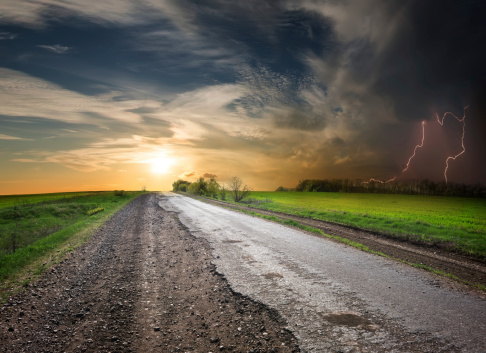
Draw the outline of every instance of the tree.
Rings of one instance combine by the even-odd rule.
[[[206,196],[218,199],[218,195],[220,190],[220,186],[218,182],[213,178],[211,178],[207,183],[207,187]]]
[[[235,202],[239,202],[250,195],[251,190],[250,189],[247,185],[243,185],[243,182],[241,178],[235,176],[231,178],[228,184],[228,187],[230,194]]]
[[[224,186],[225,185],[223,185],[220,190],[220,199],[224,201],[226,200],[226,190]]]
[[[187,191],[188,186],[191,184],[189,181],[181,180],[183,179],[179,179],[172,184],[173,190],[174,191]]]
[[[188,187],[187,191],[191,194],[197,195],[201,196],[206,194],[207,188],[207,181],[206,183],[203,177],[201,177],[195,182],[191,183]]]

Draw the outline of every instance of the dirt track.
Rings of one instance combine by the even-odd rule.
[[[27,291],[12,298],[0,308],[0,352],[199,352],[222,351],[247,352],[299,352],[294,336],[286,328],[286,324],[276,312],[233,292],[223,278],[215,272],[208,243],[202,239],[193,237],[181,224],[173,213],[165,211],[156,205],[156,195],[148,194],[137,198],[115,216],[86,244],[72,254],[69,258],[50,270],[40,281],[28,287]]]

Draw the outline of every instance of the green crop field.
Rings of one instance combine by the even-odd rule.
[[[87,193],[75,193],[32,195],[6,196],[0,197],[0,203],[4,201],[0,209],[0,280],[2,281],[12,277],[23,268],[48,253],[57,251],[73,237],[96,224],[100,224],[131,200],[143,192],[91,192]],[[5,206],[8,202],[9,206]]]
[[[251,196],[253,207],[318,219],[389,234],[399,237],[408,237],[426,243],[432,243],[443,242],[458,250],[462,251],[482,259],[486,259],[486,200],[465,198],[406,195],[334,193],[288,192],[252,192]]]

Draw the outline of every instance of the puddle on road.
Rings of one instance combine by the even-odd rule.
[[[323,319],[327,321],[332,324],[342,326],[355,327],[366,330],[370,331],[375,329],[375,326],[366,318],[362,316],[358,315],[354,313],[334,313],[327,315],[321,315]]]

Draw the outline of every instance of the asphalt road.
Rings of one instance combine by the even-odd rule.
[[[277,310],[288,321],[288,328],[294,332],[303,351],[310,352],[377,352],[381,351],[410,352],[486,352],[486,301],[476,296],[444,286],[436,277],[423,271],[294,229],[171,193],[165,193],[158,204],[166,210],[177,212],[180,220],[195,236],[207,239],[213,249],[214,264],[219,272],[225,276],[234,290]]]

